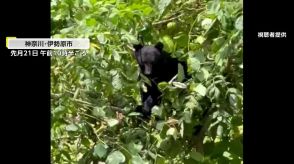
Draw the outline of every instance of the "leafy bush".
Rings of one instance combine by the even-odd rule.
[[[242,1],[229,0],[100,0],[52,0],[51,6],[52,26],[52,36],[56,38],[91,38],[91,47],[84,56],[52,56],[51,61],[51,99],[52,113],[51,143],[52,163],[77,163],[82,164],[103,162],[112,164],[121,163],[155,163],[159,164],[168,163],[243,163],[243,31],[243,10]],[[137,35],[144,39],[145,44],[153,44],[161,40],[165,46],[165,50],[171,52],[172,56],[188,61],[188,70],[192,77],[188,82],[160,83],[159,86],[164,94],[162,104],[153,108],[152,116],[158,116],[160,120],[153,118],[148,122],[139,119],[134,110],[140,102],[139,84],[137,80],[139,72],[136,61],[132,54],[132,44],[138,43]]]

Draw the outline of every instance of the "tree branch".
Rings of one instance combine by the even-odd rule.
[[[114,106],[108,106],[111,110],[123,113],[125,113],[125,110],[124,112],[123,108],[118,107]]]
[[[179,15],[175,17],[174,17],[164,20],[152,23],[153,26],[155,26],[167,23],[177,19],[185,15],[183,14],[181,14]]]

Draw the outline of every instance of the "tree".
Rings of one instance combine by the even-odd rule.
[[[120,163],[235,163],[243,163],[243,31],[243,11],[242,1],[226,0],[173,0],[83,0],[67,0],[63,1],[53,0],[51,4],[52,24],[52,35],[56,38],[90,38],[91,46],[86,55],[62,56],[54,55],[51,59],[51,104],[52,108],[51,149],[52,163],[89,163],[93,162]],[[138,119],[134,109],[140,102],[139,84],[137,80],[139,70],[135,59],[132,55],[132,44],[139,42],[138,35],[143,38],[145,44],[153,44],[159,41],[163,42],[166,51],[171,52],[172,56],[188,61],[188,70],[192,77],[188,82],[182,83],[176,79],[172,82],[159,83],[159,87],[164,94],[161,105],[154,107],[152,115],[162,118],[158,121],[153,118],[148,122]]]

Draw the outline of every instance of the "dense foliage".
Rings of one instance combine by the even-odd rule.
[[[69,163],[76,163],[83,164],[103,162],[108,164],[129,163],[137,164],[148,163],[162,164],[167,163],[221,163],[225,164],[234,163],[238,164],[243,163],[243,12],[242,1],[230,0],[51,0],[52,36],[56,38],[90,38],[91,46],[86,55],[66,56],[52,56],[51,61],[51,112],[52,116],[51,127],[51,155],[52,163],[62,164]],[[152,115],[161,118],[148,121],[140,120],[134,110],[137,105],[141,103],[139,90],[140,84],[137,80],[139,72],[136,61],[132,53],[132,44],[139,42],[138,35],[143,39],[145,44],[154,44],[158,41],[163,41],[166,50],[173,56],[188,62],[188,70],[193,78],[183,84],[179,81],[171,83],[167,82],[160,83],[158,87],[164,92],[162,105],[154,107]]]

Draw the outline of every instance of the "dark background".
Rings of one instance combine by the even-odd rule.
[[[290,104],[292,99],[293,87],[292,69],[293,61],[290,56],[294,53],[290,50],[289,43],[293,43],[293,30],[290,14],[290,2],[283,0],[272,2],[262,0],[256,1],[245,1],[244,4],[244,164],[264,163],[268,161],[272,163],[284,163],[291,158],[292,153],[291,149],[293,145],[292,116],[290,112],[293,108]],[[14,36],[20,38],[50,38],[50,0],[44,0],[16,1],[10,0],[8,1],[3,1],[0,10],[1,21],[0,30],[0,78],[1,94],[0,99],[1,119],[0,123],[1,129],[0,140],[2,143],[1,159],[7,163],[50,163],[50,58],[41,56],[35,57],[10,57],[10,52],[5,46],[6,36]],[[257,32],[287,32],[287,38],[257,38]]]
[[[6,0],[2,2],[0,12],[1,21],[0,30],[0,71],[1,69],[0,78],[1,93],[0,104],[1,117],[0,122],[1,130],[0,134],[1,150],[1,163],[9,163],[50,164],[50,58],[41,56],[23,57],[10,57],[10,51],[6,47],[6,36],[12,36],[22,38],[50,38],[50,0],[28,0],[24,1]]]

